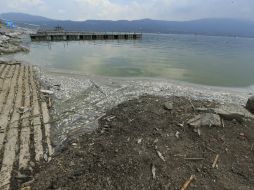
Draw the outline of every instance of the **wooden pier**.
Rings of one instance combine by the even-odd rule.
[[[30,36],[32,41],[69,41],[88,40],[134,40],[143,38],[141,33],[98,33],[80,32],[76,32],[56,31],[45,31],[43,32],[38,32],[35,34],[31,34]]]

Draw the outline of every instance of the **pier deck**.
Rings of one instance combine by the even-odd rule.
[[[45,31],[47,32],[39,32],[35,34],[31,34],[30,36],[32,41],[64,41],[91,40],[134,40],[143,38],[141,33],[98,33],[78,32],[55,32],[53,31],[49,32]]]

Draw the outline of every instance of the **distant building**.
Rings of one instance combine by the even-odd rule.
[[[49,32],[54,33],[61,33],[66,31],[60,26],[58,26],[53,29],[44,29],[40,28],[37,32],[38,33],[45,33]]]
[[[56,26],[54,30],[60,32],[64,32],[64,30],[61,26],[57,26],[57,28]]]

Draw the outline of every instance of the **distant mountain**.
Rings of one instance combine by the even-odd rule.
[[[129,21],[125,20],[114,21],[108,20],[95,20],[79,21],[59,20],[55,20],[39,16],[35,16],[21,13],[2,13],[0,17],[1,18],[7,19],[15,21],[18,25],[22,25],[25,23],[42,26],[40,27],[45,28],[52,28],[56,26],[62,26],[65,30],[82,31],[107,32],[136,32],[159,33],[181,33],[185,34],[190,33],[194,34],[215,35],[240,36],[250,37],[254,37],[254,23],[253,21],[234,19],[203,19],[191,21],[167,21],[146,19]]]
[[[27,14],[23,13],[2,13],[1,15],[0,13],[0,18],[6,19],[8,20],[12,20],[18,22],[49,22],[54,20],[45,17],[32,15]]]

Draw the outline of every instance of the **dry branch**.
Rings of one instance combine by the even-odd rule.
[[[187,190],[187,189],[191,183],[192,181],[196,179],[195,175],[191,175],[191,176],[184,184],[180,190]]]
[[[157,156],[158,154],[159,158],[165,162],[166,161],[164,157],[161,152],[157,151]]]
[[[217,154],[215,158],[213,163],[212,168],[215,168],[217,164],[219,158],[219,154]]]
[[[193,111],[196,111],[196,109],[190,98],[188,98],[189,101],[193,109]]]
[[[183,158],[186,160],[195,161],[204,160],[204,158]]]

